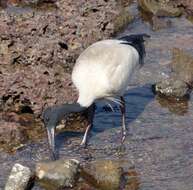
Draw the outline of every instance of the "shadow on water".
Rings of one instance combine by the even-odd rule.
[[[127,125],[137,119],[139,115],[143,112],[147,104],[153,100],[154,96],[154,95],[151,89],[151,85],[147,85],[131,88],[130,88],[124,97],[125,97],[126,105],[126,123]],[[95,133],[99,133],[102,132],[107,129],[112,128],[116,128],[121,126],[121,116],[120,111],[118,107],[115,107],[115,112],[107,112],[103,109],[100,107],[98,107],[95,117],[93,130],[91,130]]]

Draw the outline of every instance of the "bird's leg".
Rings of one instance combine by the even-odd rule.
[[[121,95],[120,100],[121,98],[121,103],[120,107],[122,118],[122,143],[123,143],[126,137],[126,130],[127,132],[126,127],[125,112],[125,101],[123,97]]]
[[[87,127],[84,135],[80,145],[84,147],[86,147],[87,143],[88,135],[93,125],[93,121],[95,112],[95,104],[93,103],[88,109],[88,126]]]

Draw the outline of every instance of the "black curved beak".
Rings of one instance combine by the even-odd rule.
[[[56,159],[55,146],[55,127],[51,127],[53,128],[47,128],[47,132],[48,140],[49,148],[52,158],[52,160],[56,160],[57,158]]]

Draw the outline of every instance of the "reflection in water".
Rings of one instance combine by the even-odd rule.
[[[170,99],[163,97],[161,97],[157,95],[156,98],[156,99],[162,107],[167,108],[168,108],[169,111],[175,114],[180,115],[185,115],[188,111],[188,100],[178,101],[174,99]]]

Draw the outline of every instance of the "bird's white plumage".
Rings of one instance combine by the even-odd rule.
[[[78,58],[72,72],[72,80],[74,84],[78,90],[79,94],[78,103],[83,106],[86,107],[90,106],[95,100],[100,99],[112,98],[118,96],[122,96],[126,89],[132,74],[139,63],[139,55],[136,49],[129,45],[121,44],[122,41],[118,40],[104,40],[95,43],[87,48]]]

